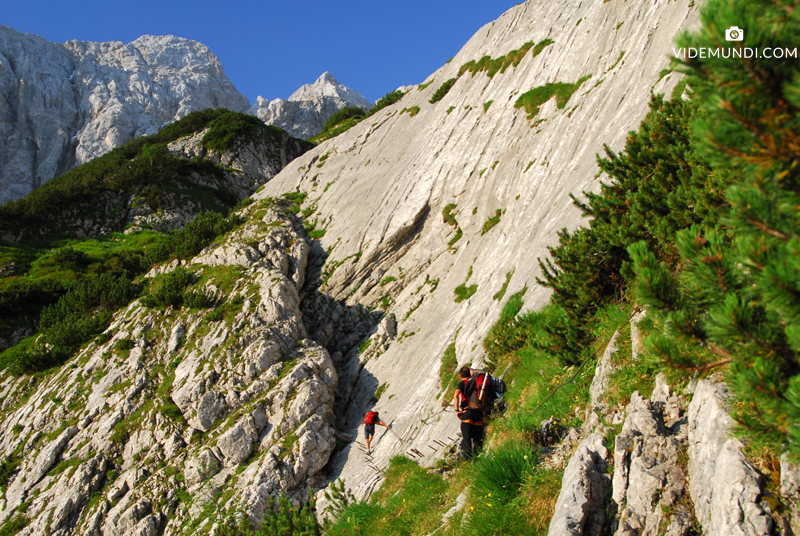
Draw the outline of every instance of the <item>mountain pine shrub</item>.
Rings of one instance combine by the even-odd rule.
[[[451,78],[443,83],[434,93],[429,101],[432,104],[437,102],[443,99],[456,82],[456,78]]]
[[[291,503],[282,492],[278,499],[269,496],[260,527],[258,530],[253,529],[252,523],[248,517],[240,515],[221,520],[215,533],[218,536],[319,536],[321,532],[316,517],[313,490],[309,490],[309,500],[299,508],[293,507]]]
[[[325,134],[344,121],[351,118],[362,118],[366,116],[366,112],[360,108],[356,107],[346,107],[334,113],[326,122],[322,129],[321,134]]]
[[[574,362],[591,340],[591,318],[600,307],[612,301],[622,301],[629,281],[633,278],[627,246],[644,239],[656,256],[670,267],[677,266],[679,257],[675,241],[676,232],[693,224],[701,224],[713,227],[719,225],[720,210],[726,204],[723,194],[730,172],[713,170],[694,150],[690,127],[699,113],[697,103],[680,99],[666,100],[661,96],[652,96],[649,112],[637,131],[629,134],[623,152],[618,154],[605,146],[606,158],[597,157],[600,169],[611,180],[601,183],[600,193],[584,192],[585,202],[571,195],[574,203],[589,220],[589,225],[571,232],[563,228],[559,233],[559,245],[549,248],[550,258],[539,261],[542,273],[539,283],[553,289],[552,301],[566,313],[547,327],[551,335],[546,347],[567,362]]]
[[[377,101],[373,107],[369,110],[368,115],[369,116],[373,115],[378,111],[401,100],[405,93],[399,90],[395,90],[390,92],[389,92],[383,97]]]
[[[645,345],[665,362],[680,369],[703,370],[729,363],[729,382],[737,396],[734,415],[758,440],[784,446],[800,456],[800,233],[800,66],[797,59],[759,59],[696,58],[681,63],[701,110],[692,126],[698,141],[697,150],[714,169],[740,176],[727,190],[722,230],[699,224],[677,234],[679,270],[675,273],[653,245],[642,241],[628,248],[635,265],[637,297],[657,314],[662,329],[648,338]],[[730,0],[711,0],[702,8],[703,30],[680,38],[679,47],[718,47],[726,28],[735,25],[745,28],[745,40],[728,46],[795,51],[800,19],[795,2],[757,0],[746,5]]]

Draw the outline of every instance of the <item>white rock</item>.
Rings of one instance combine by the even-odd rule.
[[[730,436],[733,424],[723,401],[729,396],[725,384],[714,384],[707,380],[701,380],[698,384],[689,407],[688,439],[689,443],[689,487],[695,506],[695,515],[708,536],[766,535],[771,533],[772,519],[760,506],[760,477],[757,471],[744,455],[740,441]]]

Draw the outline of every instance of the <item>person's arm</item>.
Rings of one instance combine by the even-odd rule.
[[[382,425],[388,429],[390,429],[391,428],[387,425],[381,420],[380,421],[379,419],[378,424]]]
[[[457,415],[463,414],[465,410],[460,410],[460,405],[461,391],[458,387],[454,394],[453,400],[453,404],[455,411]]]

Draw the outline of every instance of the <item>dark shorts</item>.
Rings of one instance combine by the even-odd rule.
[[[375,424],[365,424],[364,427],[365,437],[369,437],[374,435],[375,431]]]

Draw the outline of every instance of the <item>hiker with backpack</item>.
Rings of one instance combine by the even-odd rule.
[[[390,426],[386,425],[379,417],[379,413],[374,411],[368,411],[363,422],[364,425],[365,439],[367,450],[367,455],[371,455],[370,443],[374,436],[376,424],[381,425],[387,428],[387,430],[391,430]]]
[[[462,455],[469,456],[482,448],[484,437],[484,426],[486,417],[492,413],[495,403],[501,402],[507,389],[505,382],[500,378],[495,378],[485,371],[464,366],[460,369],[459,374],[461,380],[456,390],[453,403],[461,423],[462,442],[460,448]]]
[[[462,440],[460,446],[460,452],[463,456],[467,457],[482,449],[484,437],[484,413],[475,401],[470,404],[470,398],[474,393],[476,401],[477,392],[473,387],[475,383],[473,379],[475,371],[469,367],[465,366],[459,370],[460,381],[454,395],[454,403],[456,414],[461,421],[461,428]]]

